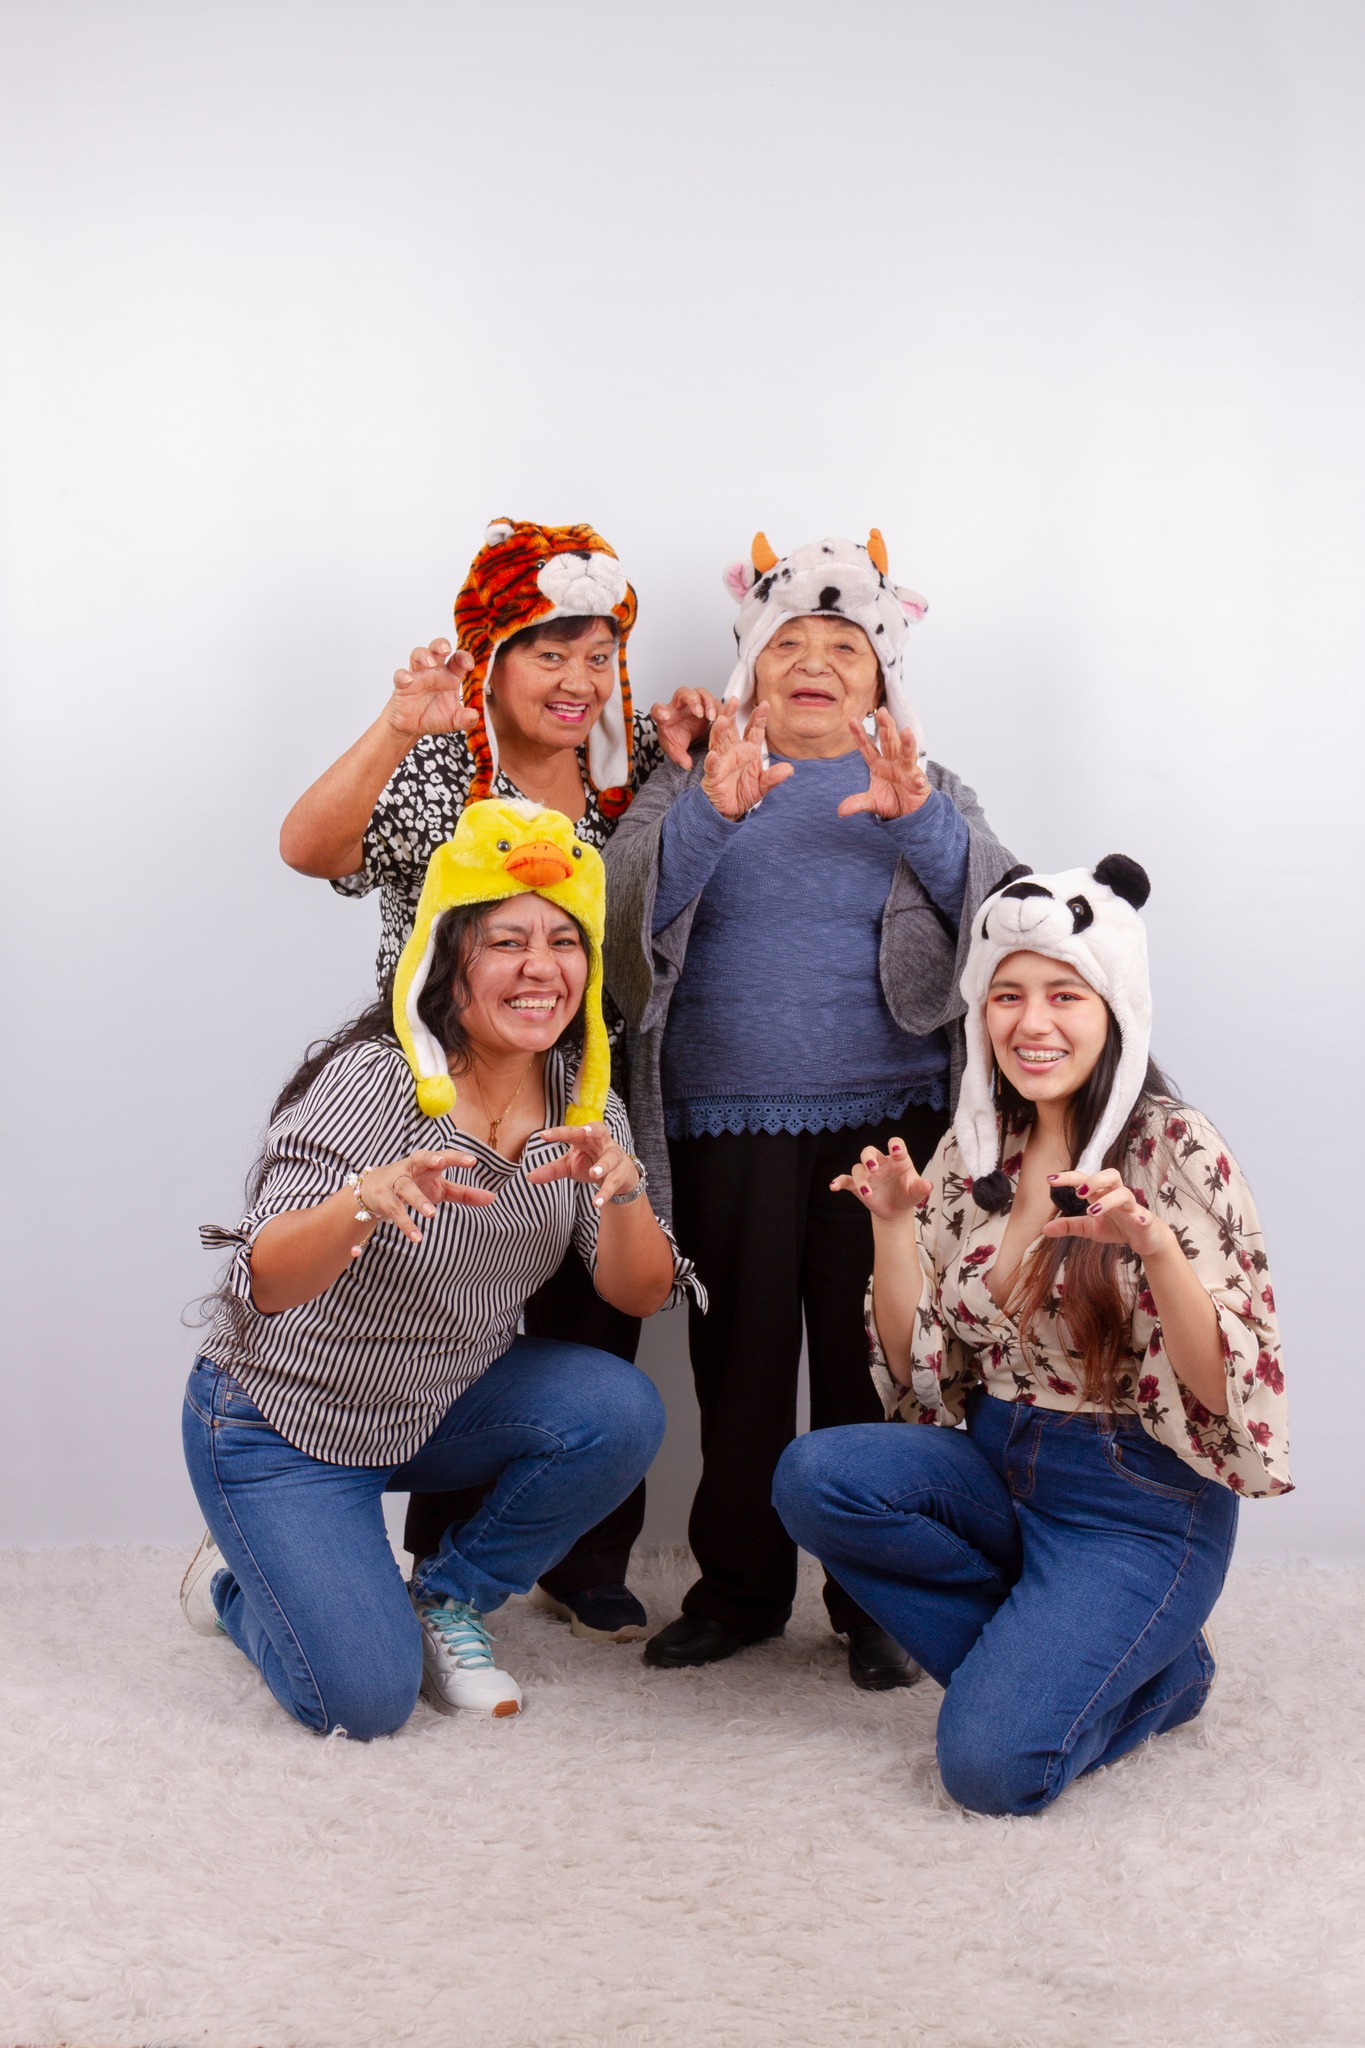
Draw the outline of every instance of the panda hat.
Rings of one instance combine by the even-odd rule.
[[[906,692],[903,676],[903,656],[911,625],[923,617],[928,605],[922,597],[889,581],[887,552],[880,532],[873,528],[865,545],[841,539],[816,540],[778,559],[763,533],[754,536],[749,559],[730,564],[723,579],[741,608],[736,626],[737,662],[724,691],[725,700],[738,703],[738,729],[743,734],[755,705],[755,659],[782,623],[794,617],[828,613],[844,617],[863,630],[879,659],[887,706],[898,730],[912,729],[921,757],[925,749],[923,730]]]
[[[994,1058],[986,1021],[986,999],[999,963],[1016,951],[1034,952],[1070,965],[1107,1003],[1120,1033],[1121,1053],[1109,1099],[1076,1168],[1094,1173],[1122,1130],[1141,1093],[1150,1054],[1151,1002],[1146,935],[1140,912],[1151,888],[1145,869],[1124,855],[1110,854],[1091,871],[1082,868],[1014,880],[988,898],[976,916],[960,990],[966,1003],[966,1062],[953,1128],[977,1206],[993,1211],[1006,1205],[1011,1190],[1000,1164],[999,1123],[993,1093]]]

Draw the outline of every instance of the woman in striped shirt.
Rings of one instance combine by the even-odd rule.
[[[306,1727],[366,1738],[400,1727],[422,1691],[440,1711],[518,1712],[520,1688],[494,1665],[483,1614],[529,1586],[573,1541],[635,1487],[657,1451],[665,1419],[657,1392],[633,1365],[585,1345],[516,1335],[524,1303],[575,1245],[604,1299],[628,1315],[652,1314],[693,1280],[647,1202],[623,1105],[609,1092],[601,1122],[569,1124],[591,939],[549,893],[509,881],[507,898],[447,910],[439,921],[417,1011],[459,1081],[458,1115],[423,1116],[388,1006],[378,1004],[308,1057],[277,1102],[240,1231],[206,1235],[237,1247],[209,1336],[190,1376],[183,1417],[187,1465],[209,1528],[181,1589],[187,1618],[201,1633],[225,1632],[259,1669],[277,1700]],[[385,1534],[382,1494],[492,1484],[480,1508],[404,1586]],[[577,876],[602,892],[600,855],[585,846]]]

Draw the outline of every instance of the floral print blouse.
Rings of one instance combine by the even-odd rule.
[[[1164,1099],[1152,1099],[1136,1117],[1122,1177],[1146,1205],[1167,1222],[1215,1302],[1226,1364],[1228,1414],[1212,1415],[1179,1381],[1164,1350],[1161,1325],[1137,1255],[1120,1246],[1119,1285],[1131,1302],[1131,1369],[1120,1373],[1116,1408],[1137,1417],[1148,1432],[1198,1472],[1244,1495],[1274,1495],[1292,1490],[1287,1467],[1286,1406],[1274,1301],[1257,1216],[1249,1189],[1219,1134],[1197,1111]],[[933,1188],[918,1212],[920,1256],[926,1280],[911,1342],[911,1387],[903,1388],[890,1376],[877,1334],[869,1286],[866,1311],[874,1377],[888,1417],[954,1426],[962,1419],[967,1394],[978,1385],[992,1396],[1070,1412],[1094,1408],[1080,1397],[1080,1358],[1060,1317],[1066,1265],[1027,1342],[985,1284],[1009,1216],[977,1208],[950,1128],[925,1172]],[[1017,1185],[1028,1133],[1002,1136],[1002,1168]]]
[[[381,888],[381,934],[375,974],[382,990],[412,929],[429,858],[454,832],[474,779],[476,765],[460,734],[437,734],[419,738],[382,791],[363,838],[364,864],[355,874],[332,880],[332,887],[341,895],[359,897]],[[634,714],[630,788],[634,794],[664,758],[651,717]],[[586,749],[578,750],[587,804],[585,814],[573,827],[579,839],[600,849],[609,839],[617,821],[603,816],[587,772]],[[491,786],[492,796],[517,799],[524,795],[500,768]]]

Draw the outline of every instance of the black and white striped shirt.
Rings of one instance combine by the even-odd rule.
[[[452,1403],[512,1343],[526,1299],[557,1269],[571,1244],[595,1271],[598,1221],[590,1188],[567,1179],[532,1185],[526,1171],[561,1151],[534,1134],[515,1163],[460,1130],[453,1117],[429,1119],[418,1110],[411,1071],[396,1043],[380,1040],[353,1044],[329,1061],[303,1097],[274,1120],[267,1134],[263,1178],[256,1203],[235,1234],[205,1227],[206,1245],[238,1247],[225,1284],[232,1301],[220,1307],[202,1352],[231,1372],[273,1427],[298,1449],[317,1459],[345,1465],[396,1466],[420,1448]],[[498,1202],[480,1208],[441,1203],[434,1219],[419,1219],[423,1242],[415,1246],[390,1223],[378,1223],[364,1251],[319,1297],[268,1316],[251,1301],[250,1248],[257,1234],[274,1216],[313,1205],[338,1191],[350,1172],[440,1147],[467,1149],[478,1164],[451,1170],[452,1179],[497,1190]],[[562,1054],[551,1052],[545,1068],[545,1129],[563,1123],[573,1078]],[[633,1144],[624,1105],[612,1091],[604,1115],[614,1139],[629,1152]],[[694,1269],[674,1249],[675,1283],[670,1303],[696,1284]]]

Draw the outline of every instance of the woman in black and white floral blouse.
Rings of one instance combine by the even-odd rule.
[[[1215,1673],[1203,1626],[1223,1586],[1242,1497],[1288,1492],[1284,1388],[1271,1283],[1252,1197],[1226,1145],[1204,1116],[1175,1100],[1148,1056],[1150,1002],[1140,908],[1148,887],[1138,865],[1114,855],[1093,870],[1015,882],[988,900],[977,917],[962,989],[968,1004],[968,1064],[954,1124],[922,1175],[901,1143],[863,1156],[839,1182],[872,1213],[876,1261],[868,1305],[874,1374],[888,1417],[948,1427],[888,1430],[876,1424],[815,1432],[791,1445],[778,1471],[774,1499],[790,1533],[946,1687],[936,1736],[944,1785],[965,1806],[988,1813],[1036,1813],[1077,1777],[1199,1714]]]
[[[288,864],[354,898],[381,890],[381,933],[377,969],[381,990],[387,986],[410,930],[428,863],[474,797],[528,798],[568,816],[582,842],[600,848],[662,756],[655,723],[676,729],[683,745],[699,734],[716,706],[701,692],[682,691],[648,717],[631,712],[625,650],[637,603],[615,554],[591,527],[499,520],[491,524],[455,605],[460,650],[441,638],[413,650],[383,710],[357,741],[293,806],[281,831],[281,851]],[[581,1635],[625,1641],[645,1634],[645,1610],[625,1584],[630,1551],[644,1521],[644,1484],[542,1579],[537,1595]],[[558,1271],[526,1305],[529,1335],[588,1343],[634,1362],[641,1326],[600,1299],[572,1248]],[[478,1496],[425,1494],[411,1501],[404,1540],[418,1561],[434,1552],[446,1527],[474,1513]],[[607,1004],[607,1025],[614,1042],[622,1026]]]

